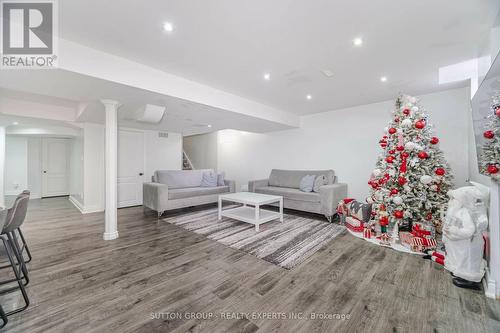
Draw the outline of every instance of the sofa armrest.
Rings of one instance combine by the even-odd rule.
[[[262,180],[257,180],[249,181],[248,184],[248,191],[251,192],[255,192],[255,189],[261,187],[268,186],[269,182],[269,179],[260,179]]]
[[[151,182],[146,182],[148,183],[143,183],[143,206],[147,207],[160,213],[167,209],[168,195],[168,186],[164,184]]]
[[[228,185],[230,189],[230,193],[234,193],[236,189],[236,184],[234,180],[226,180],[225,178],[224,182],[227,187]]]
[[[334,183],[336,184],[325,185],[320,187],[319,190],[320,190],[321,208],[322,213],[327,216],[332,216],[335,214],[336,208],[340,200],[341,200],[347,197],[347,184],[341,183]]]

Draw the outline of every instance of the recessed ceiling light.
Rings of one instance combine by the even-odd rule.
[[[264,77],[265,80],[270,80],[271,75],[269,74],[271,73],[265,73],[263,77]]]
[[[208,124],[207,127],[210,128],[213,126],[210,124]]]
[[[306,94],[306,99],[309,100],[313,99],[312,98],[312,97],[309,93],[307,96]]]
[[[11,124],[15,125],[18,125],[19,123],[16,121]]]
[[[327,77],[330,78],[334,76],[334,72],[332,70],[328,69],[325,69],[320,71]]]
[[[174,26],[173,25],[171,22],[164,22],[163,27],[163,29],[167,32],[172,32],[174,30]]]
[[[387,81],[387,77],[386,76],[382,76],[380,79],[381,82],[386,82]]]
[[[360,46],[364,43],[363,42],[362,38],[358,37],[354,39],[353,38],[353,42],[354,46]]]

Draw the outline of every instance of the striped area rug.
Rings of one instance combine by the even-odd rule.
[[[322,220],[309,217],[296,216],[289,214],[285,214],[283,224],[278,220],[260,224],[260,232],[255,232],[254,225],[223,217],[222,221],[217,220],[217,208],[210,208],[206,210],[191,212],[175,216],[163,218],[164,221],[205,236],[232,248],[240,250],[277,265],[286,269],[290,269],[301,263],[345,230],[343,226],[332,224]]]

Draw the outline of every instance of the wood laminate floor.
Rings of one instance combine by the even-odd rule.
[[[142,206],[119,210],[118,222],[120,238],[113,241],[102,241],[104,223],[102,213],[81,215],[66,198],[31,200],[24,231],[34,256],[30,269],[31,282],[28,289],[32,303],[29,309],[11,317],[5,332],[393,332],[500,332],[500,302],[487,299],[483,293],[459,289],[453,286],[449,275],[442,267],[418,257],[375,246],[344,233],[297,267],[287,270],[168,223],[158,223],[153,215],[144,216]],[[1,296],[0,301],[7,308],[17,300],[17,295]]]

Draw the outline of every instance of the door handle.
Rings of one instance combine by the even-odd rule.
[[[139,173],[139,176],[143,176],[143,173]]]

